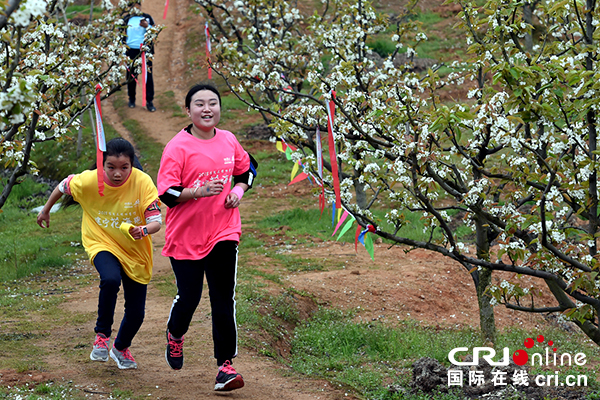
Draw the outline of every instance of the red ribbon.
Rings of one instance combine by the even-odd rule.
[[[205,25],[206,46],[206,57],[208,65],[208,79],[212,79],[212,69],[210,65],[210,55],[211,51],[210,34],[208,22],[206,20]]]
[[[169,4],[169,0],[166,0],[165,5],[163,16],[163,19],[166,19],[168,6]]]
[[[146,107],[146,91],[147,73],[146,58],[145,51],[141,51],[143,44],[140,44],[141,57],[142,63],[142,80],[141,78],[142,86],[142,107]]]
[[[335,109],[335,105],[332,99],[335,99],[336,95],[335,91],[331,91],[332,101],[326,101],[327,106],[328,118],[328,130],[329,136],[328,140],[330,157],[331,169],[332,174],[333,178],[333,183],[336,201],[335,205],[336,209],[341,208],[341,203],[340,186],[337,159],[335,148],[335,140],[333,134],[333,129]]]

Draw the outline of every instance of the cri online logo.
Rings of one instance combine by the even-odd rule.
[[[460,361],[456,360],[455,355],[460,352],[466,352],[470,349],[466,347],[459,347],[451,350],[448,356],[450,362],[455,365],[460,366],[471,366],[478,365],[480,356],[492,366],[509,366],[509,355],[510,351],[507,347],[503,348],[503,358],[499,361],[494,361],[496,352],[493,348],[487,347],[474,347],[472,353],[473,357],[473,361]],[[538,353],[533,354],[531,360],[531,366],[536,365],[536,360],[538,365],[557,366],[557,349],[554,345],[553,341],[549,340],[545,352],[545,365],[542,355]],[[576,365],[583,366],[586,362],[586,357],[584,353],[578,353],[573,357],[568,352],[561,355],[559,365],[570,365],[573,361]],[[512,358],[515,364],[522,366],[526,364],[529,360],[529,355],[526,350],[520,349],[513,353]],[[524,346],[528,349],[532,349],[536,342],[531,337],[524,340]],[[542,343],[546,340],[543,335],[539,335],[536,339],[538,343]],[[553,353],[549,353],[551,348]]]

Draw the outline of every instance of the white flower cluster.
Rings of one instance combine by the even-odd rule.
[[[18,10],[15,11],[11,16],[9,21],[13,24],[20,27],[27,27],[30,23],[32,19],[35,19],[43,15],[46,11],[47,4],[45,0],[24,0],[20,5]]]

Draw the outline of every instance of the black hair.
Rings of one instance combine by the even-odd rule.
[[[207,90],[211,91],[217,95],[219,102],[219,106],[221,106],[221,99],[220,94],[217,88],[213,83],[209,82],[203,82],[193,86],[188,92],[185,99],[185,105],[188,110],[191,104],[191,100],[194,94],[202,90]]]
[[[110,140],[106,143],[106,150],[103,154],[103,164],[105,163],[108,156],[114,156],[118,157],[122,155],[129,157],[131,166],[143,171],[143,169],[140,162],[135,154],[134,148],[130,142],[120,137],[117,137]],[[64,195],[63,199],[61,203],[63,209],[78,204],[71,195]],[[93,162],[88,169],[94,171],[97,167],[96,162]]]
[[[113,156],[118,157],[123,155],[129,157],[131,166],[134,166],[135,158],[135,151],[131,143],[121,137],[117,137],[112,139],[106,143],[106,150],[103,155],[103,165],[104,165],[108,156]]]

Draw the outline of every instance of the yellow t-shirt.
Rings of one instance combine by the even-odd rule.
[[[91,262],[100,251],[109,251],[118,259],[127,275],[135,281],[144,284],[148,284],[152,276],[153,256],[151,237],[147,236],[139,240],[133,241],[125,236],[119,229],[121,223],[129,223],[137,226],[145,224],[144,212],[151,203],[158,199],[157,189],[149,176],[136,168],[132,168],[131,174],[123,185],[115,187],[104,184],[104,197],[98,194],[97,171],[85,171],[73,177],[69,184],[70,190],[73,197],[83,208],[82,228],[82,242]]]

